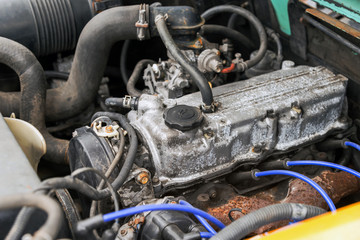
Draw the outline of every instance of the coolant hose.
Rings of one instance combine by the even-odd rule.
[[[43,226],[36,232],[33,238],[35,240],[56,239],[57,236],[61,227],[62,210],[57,202],[47,196],[31,194],[18,194],[14,195],[4,196],[0,198],[0,210],[4,210],[18,208],[26,206],[29,207],[34,207],[39,208],[47,213],[47,219]]]
[[[47,147],[45,158],[49,161],[61,164],[67,163],[65,155],[68,145],[68,141],[55,138],[46,130],[45,120],[46,82],[44,71],[42,67],[32,52],[22,45],[12,40],[0,37],[0,62],[8,66],[14,70],[19,77],[20,80],[21,90],[20,94],[16,93],[10,93],[0,92],[0,112],[13,100],[19,98],[19,102],[18,106],[20,109],[20,118],[34,125],[41,133],[45,139]]]
[[[47,90],[46,113],[46,120],[51,121],[63,120],[75,116],[85,109],[94,101],[106,67],[111,47],[118,41],[137,38],[137,29],[134,24],[139,20],[139,13],[140,5],[135,5],[131,6],[117,7],[102,12],[96,16],[86,25],[81,34],[78,42],[69,78],[67,82],[61,87]],[[12,112],[18,113],[20,104],[20,93],[15,93],[7,94],[1,93],[0,98],[1,102],[0,109],[4,115],[8,115]],[[145,36],[148,37],[147,31]]]
[[[250,213],[240,218],[233,222],[225,228],[221,230],[218,234],[212,237],[211,240],[236,240],[244,238],[248,234],[265,225],[275,222],[283,220],[295,220],[299,221],[317,216],[326,212],[324,209],[318,207],[307,205],[291,203],[285,203],[281,204],[278,204],[265,207],[258,210]]]
[[[192,79],[195,83],[199,89],[201,93],[203,104],[202,108],[207,112],[213,111],[213,94],[209,84],[207,80],[197,67],[193,66],[189,61],[184,55],[174,41],[167,27],[165,17],[160,14],[155,17],[155,23],[159,34],[165,46],[172,56],[183,68],[187,73],[189,73]]]
[[[128,80],[126,87],[129,94],[134,97],[141,97],[139,96],[143,93],[135,87],[136,84],[142,75],[143,71],[144,68],[147,67],[148,64],[154,64],[155,62],[155,61],[148,59],[142,59],[144,60],[140,60],[136,65],[133,71],[133,72]]]
[[[245,71],[245,70],[254,66],[265,56],[267,49],[267,35],[265,30],[263,26],[259,20],[254,14],[247,10],[241,7],[233,5],[221,5],[223,6],[218,6],[211,8],[206,11],[201,15],[205,20],[209,20],[212,17],[217,14],[226,12],[230,13],[234,13],[247,19],[255,28],[259,36],[260,43],[260,47],[254,58],[246,61],[240,65],[240,71]]]

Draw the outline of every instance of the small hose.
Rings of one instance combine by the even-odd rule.
[[[217,233],[205,219],[198,215],[195,215],[195,216],[199,221],[206,229],[207,231],[208,229],[209,233],[213,234],[217,234]],[[181,200],[180,199],[179,204],[182,205],[191,207],[193,206],[189,203],[185,201]]]
[[[336,212],[336,208],[333,202],[326,192],[315,182],[309,178],[303,175],[292,171],[284,170],[268,170],[270,171],[257,172],[255,173],[255,177],[269,176],[274,175],[284,175],[294,177],[300,179],[304,181],[310,185],[317,190],[324,199],[329,206],[329,207],[332,212]]]
[[[360,178],[360,173],[354,170],[344,166],[334,163],[321,161],[309,160],[301,160],[297,161],[289,161],[287,162],[287,166],[293,166],[308,165],[312,165],[328,167],[338,169],[349,173],[359,178]]]
[[[260,43],[260,47],[255,57],[251,59],[246,61],[240,65],[240,70],[243,71],[254,66],[262,60],[266,53],[267,49],[267,35],[265,30],[263,26],[259,20],[254,14],[247,10],[241,7],[233,5],[221,5],[223,6],[218,6],[211,8],[206,11],[201,15],[205,20],[209,20],[212,17],[217,14],[226,12],[238,14],[238,15],[243,17],[249,21],[255,28],[259,36]]]
[[[122,47],[120,59],[120,69],[123,82],[125,86],[126,86],[129,80],[128,73],[126,66],[128,54],[129,47],[131,42],[131,40],[125,40]]]
[[[160,36],[165,46],[172,56],[182,67],[191,77],[191,79],[195,82],[201,93],[202,99],[204,105],[203,110],[212,112],[213,108],[213,95],[212,90],[209,85],[207,80],[203,74],[199,70],[199,69],[191,64],[181,51],[172,38],[171,34],[169,33],[164,16],[159,14],[155,18],[155,23]]]
[[[93,115],[91,122],[92,122],[97,118],[103,116],[109,117],[111,119],[118,121],[121,127],[123,127],[128,133],[130,141],[130,146],[122,168],[119,174],[112,184],[113,188],[117,190],[121,187],[126,180],[128,176],[133,165],[134,160],[136,155],[138,144],[137,136],[135,131],[126,118],[126,117],[118,113],[104,112],[98,112]],[[111,194],[109,189],[96,190],[96,189],[85,182],[81,180],[69,176],[63,177],[51,178],[43,181],[38,190],[53,189],[65,188],[74,190],[86,196],[92,200],[101,200],[110,196]]]
[[[18,194],[16,195],[4,196],[0,198],[0,210],[4,210],[18,208],[25,206],[28,207],[35,207],[41,209],[47,213],[47,219],[43,226],[36,232],[33,238],[35,240],[56,239],[57,236],[61,227],[62,210],[57,202],[51,198],[46,196],[41,195],[29,194]]]
[[[143,72],[141,71],[149,64],[154,64],[155,62],[155,61],[148,59],[143,59],[137,63],[134,69],[132,74],[128,80],[126,87],[127,89],[128,94],[134,97],[141,97],[139,96],[143,93],[140,90],[136,89],[136,84],[140,78]]]
[[[291,219],[299,221],[317,216],[326,212],[324,209],[317,207],[308,205],[289,203],[283,203],[265,207],[258,210],[250,213],[238,219],[219,232],[219,233],[211,238],[211,240],[236,240],[244,238],[248,234],[265,225],[275,222],[283,220],[289,220]]]
[[[254,43],[250,41],[248,37],[247,37],[241,33],[233,29],[221,25],[217,25],[207,24],[202,26],[200,31],[200,35],[207,35],[211,34],[220,35],[240,43],[249,49],[254,49],[255,47]]]

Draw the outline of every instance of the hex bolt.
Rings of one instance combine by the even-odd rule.
[[[127,234],[127,230],[121,230],[120,232],[122,236],[125,236]]]

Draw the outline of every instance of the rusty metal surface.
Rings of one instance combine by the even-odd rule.
[[[214,206],[198,204],[198,206],[212,215],[227,225],[231,223],[228,215],[230,210],[237,207],[243,211],[232,212],[231,215],[235,220],[255,210],[277,203],[301,203],[320,207],[328,210],[328,206],[324,200],[318,192],[308,184],[298,179],[290,180],[290,181],[285,190],[287,193],[283,199],[278,200],[277,196],[281,190],[279,185],[270,189],[251,196],[243,196],[232,194],[227,195],[225,201],[218,201],[218,206]],[[347,196],[360,190],[360,181],[354,176],[345,172],[337,172],[323,171],[321,174],[313,178],[311,178],[323,188],[334,202],[336,205],[342,198]],[[289,221],[281,221],[261,227],[253,233],[258,234],[287,225]]]
[[[360,31],[338,20],[315,9],[309,9],[311,8],[307,9],[306,8],[306,13],[307,13],[329,24],[358,39],[360,39]]]

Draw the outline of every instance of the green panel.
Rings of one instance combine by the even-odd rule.
[[[338,13],[354,20],[355,21],[360,23],[360,0],[313,0],[313,1]]]
[[[291,35],[290,20],[289,21],[288,8],[288,1],[290,0],[271,0],[272,4],[276,14],[278,22],[280,26],[281,31],[288,35]]]

